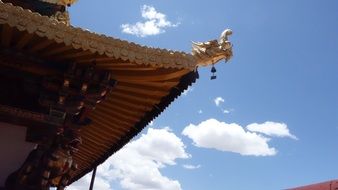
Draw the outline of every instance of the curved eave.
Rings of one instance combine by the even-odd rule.
[[[114,106],[114,102],[110,100],[112,97],[109,98],[104,102],[98,106],[97,110],[93,112],[90,116],[93,120],[93,125],[87,126],[82,132],[85,141],[88,138],[93,138],[89,140],[95,141],[95,143],[91,142],[92,146],[82,146],[80,149],[80,153],[75,156],[75,160],[85,167],[79,169],[72,178],[71,182],[76,181],[102,163],[126,144],[134,137],[142,131],[152,120],[158,116],[186,89],[193,83],[195,82],[198,77],[198,73],[193,71],[180,78],[177,85],[173,88],[171,88],[168,94],[160,99],[159,103],[151,106],[138,121],[128,127],[128,124],[124,125],[115,120],[117,118],[107,118],[102,116],[102,111],[104,107]],[[102,136],[103,132],[107,132],[107,129],[111,131],[110,135]],[[103,142],[106,142],[105,138],[110,139],[111,147]],[[91,157],[92,160],[86,159],[88,160],[81,159],[82,155],[84,157]],[[118,133],[122,133],[125,134],[118,139]],[[117,125],[108,125],[111,122],[117,122]],[[116,133],[114,138],[112,134]],[[116,127],[120,125],[120,128]],[[104,130],[103,127],[107,127]]]

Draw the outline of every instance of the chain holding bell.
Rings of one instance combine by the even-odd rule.
[[[211,75],[210,79],[213,80],[217,78],[215,74],[217,70],[216,69],[213,63],[211,70],[212,76]]]

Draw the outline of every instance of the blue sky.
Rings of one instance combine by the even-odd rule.
[[[176,0],[166,1],[131,0],[119,1],[98,0],[94,2],[81,0],[70,8],[72,24],[96,32],[145,45],[189,52],[191,51],[191,41],[205,41],[217,38],[225,28],[232,28],[233,34],[229,39],[233,43],[234,58],[227,64],[221,63],[217,64],[217,80],[210,81],[210,68],[199,68],[200,78],[185,95],[181,96],[129,145],[108,161],[99,171],[96,189],[130,190],[139,189],[169,189],[200,190],[211,189],[215,190],[228,189],[245,190],[280,189],[318,182],[337,178],[338,116],[338,92],[337,88],[338,74],[338,2],[334,0],[321,1],[307,0],[290,0],[280,1],[258,0],[249,1],[237,0],[181,1]],[[81,185],[87,185],[88,181],[86,177],[68,189],[80,189]],[[123,159],[134,163],[127,165],[118,161]],[[214,103],[217,96],[220,101],[218,106]],[[149,11],[155,11],[155,16],[148,15]],[[157,149],[158,155],[148,151]],[[144,25],[148,20],[151,25]],[[125,169],[129,166],[135,169]],[[161,151],[161,147],[168,151]]]

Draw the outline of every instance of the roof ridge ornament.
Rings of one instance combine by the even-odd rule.
[[[229,41],[228,37],[232,34],[232,30],[228,29],[225,29],[221,34],[219,38],[219,40],[212,40],[205,42],[192,42],[192,54],[196,60],[197,62],[197,66],[204,66],[213,65],[219,61],[223,59],[224,59],[226,63],[228,61],[232,58],[233,54],[232,50],[233,44]]]

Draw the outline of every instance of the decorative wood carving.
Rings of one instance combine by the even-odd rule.
[[[83,108],[90,109],[95,109],[96,104],[101,102],[112,89],[116,81],[111,78],[110,72],[97,70],[92,66],[80,67],[75,64],[72,64],[63,77],[56,76],[54,77],[45,78],[42,85],[44,89],[41,95],[40,100],[40,104],[45,107],[49,107],[51,110],[51,112],[63,112],[72,116],[79,114]]]
[[[51,0],[3,0],[3,2],[7,3],[11,3],[14,5],[19,6],[25,9],[28,9],[34,12],[38,12],[39,14],[53,18],[65,24],[69,25],[69,15],[67,9],[66,11],[66,6],[71,4],[73,2],[67,2],[64,0],[63,1],[59,3],[55,3],[49,2]]]
[[[6,190],[49,190],[50,187],[57,187],[57,190],[63,190],[68,183],[72,174],[78,168],[72,156],[76,153],[81,142],[81,138],[78,133],[78,129],[66,128],[65,130],[57,134],[53,140],[49,141],[49,144],[42,144],[37,146],[28,156],[26,160],[20,169],[9,176],[6,181]]]
[[[66,6],[70,6],[78,0],[39,0],[41,1],[50,3],[60,5]]]
[[[61,75],[46,76],[39,85],[37,79],[34,84],[39,86],[40,93],[39,102],[41,106],[49,110],[49,114],[37,113],[27,111],[17,108],[12,108],[8,106],[0,106],[0,114],[5,113],[17,117],[37,122],[50,124],[53,128],[39,128],[29,127],[28,134],[31,140],[39,145],[29,155],[20,169],[9,176],[6,183],[7,190],[49,190],[49,187],[54,186],[59,190],[63,190],[68,183],[73,172],[75,172],[77,167],[73,160],[73,156],[81,142],[81,138],[79,134],[80,129],[88,124],[92,121],[86,115],[110,93],[116,82],[112,77],[109,71],[101,70],[97,70],[94,65],[80,66],[73,64],[69,64],[69,68]]]

